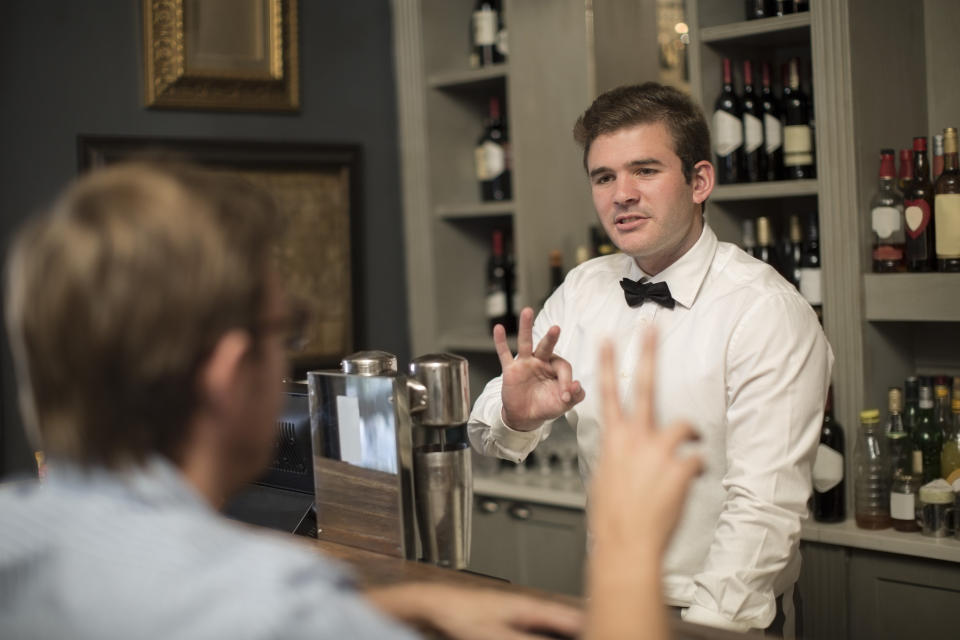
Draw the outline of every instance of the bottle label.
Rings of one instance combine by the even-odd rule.
[[[843,455],[825,444],[821,443],[818,447],[812,472],[814,489],[820,493],[824,493],[834,488],[844,479],[844,464]]]
[[[772,154],[782,147],[783,139],[782,124],[780,120],[771,114],[764,114],[764,126],[765,150],[767,154]]]
[[[504,316],[507,312],[507,295],[503,290],[489,292],[486,297],[486,314],[488,318],[498,318]]]
[[[918,476],[923,474],[923,458],[922,451],[918,449],[914,449],[912,453],[912,474]]]
[[[784,166],[804,166],[813,164],[812,147],[812,139],[811,130],[808,125],[788,125],[784,127]]]
[[[810,304],[815,306],[822,304],[822,280],[820,268],[800,268],[799,289],[801,294]]]
[[[496,44],[497,38],[497,30],[498,14],[494,11],[487,9],[485,10],[475,11],[472,16],[474,40],[475,46],[492,46]]]
[[[934,207],[937,218],[935,224],[936,251],[938,258],[951,258],[960,257],[960,194],[936,194]]]
[[[910,493],[897,493],[891,492],[890,497],[890,510],[892,519],[913,521],[916,519],[914,494]]]
[[[503,146],[492,141],[487,140],[475,148],[475,160],[477,179],[481,181],[486,181],[491,180],[503,173],[506,165],[506,155]]]
[[[715,138],[715,153],[721,157],[726,157],[743,145],[743,125],[740,119],[729,113],[719,110],[714,112],[713,117],[713,131]]]
[[[887,206],[879,206],[872,208],[871,213],[872,229],[880,240],[889,242],[898,240],[902,243],[903,231],[902,215],[899,208]]]
[[[763,124],[759,118],[746,112],[743,117],[744,137],[744,144],[746,153],[751,153],[760,147],[764,143],[763,132]]]
[[[904,215],[907,232],[910,238],[916,239],[926,231],[931,217],[929,203],[923,199],[918,200],[907,200],[905,203],[905,210]]]

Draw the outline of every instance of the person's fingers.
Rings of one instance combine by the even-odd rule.
[[[549,361],[553,354],[553,350],[557,343],[560,333],[560,326],[553,325],[547,332],[537,345],[533,355],[539,359],[545,361]]]
[[[605,428],[609,428],[622,419],[622,411],[616,385],[615,358],[612,343],[606,339],[601,347],[599,359],[599,382],[603,424]]]
[[[507,340],[505,328],[500,324],[496,324],[493,330],[493,339],[497,354],[501,364],[502,370],[506,370],[507,367],[513,363],[513,357]]]
[[[570,385],[571,400],[571,404],[574,405],[579,403],[583,401],[585,397],[585,391],[582,387],[579,381],[573,381]]]
[[[652,431],[655,427],[655,394],[654,389],[656,354],[656,331],[652,327],[647,329],[643,337],[639,361],[635,379],[636,415],[641,428]]]
[[[550,361],[551,368],[557,380],[558,386],[561,391],[561,400],[566,404],[570,404],[572,397],[569,388],[572,381],[572,368],[569,362],[562,358],[558,357],[554,357]]]
[[[584,623],[584,616],[583,612],[570,606],[538,600],[524,599],[522,608],[517,608],[512,618],[513,625],[520,629],[543,632],[545,631],[573,636],[577,636],[582,632]]]
[[[517,339],[518,351],[518,357],[527,357],[532,355],[533,349],[533,340],[532,336],[533,320],[533,310],[529,307],[525,307],[521,312],[519,319],[519,323]]]

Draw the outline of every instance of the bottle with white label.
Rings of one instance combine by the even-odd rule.
[[[807,219],[807,224],[800,264],[799,275],[799,283],[798,287],[802,296],[810,303],[822,323],[822,306],[823,302],[822,291],[822,276],[819,243],[819,231],[817,213],[811,213]]]
[[[504,232],[497,230],[492,233],[492,241],[491,254],[487,264],[485,309],[488,322],[491,329],[500,323],[508,334],[515,333],[517,326],[516,314],[513,308],[512,289],[512,275],[505,253]]]
[[[734,91],[730,58],[723,58],[723,85],[722,90],[716,101],[712,121],[715,161],[718,184],[728,184],[742,181],[744,172],[743,164],[744,138],[741,103]]]
[[[934,187],[935,199],[934,206],[936,218],[935,239],[938,270],[946,272],[960,272],[960,167],[958,167],[958,133],[956,128],[951,127],[944,130],[944,167]]]
[[[815,161],[813,147],[813,133],[810,120],[809,100],[800,86],[799,58],[792,58],[787,66],[787,70],[783,75],[783,94],[781,105],[784,115],[784,170],[786,179],[815,179]]]
[[[870,205],[873,242],[872,263],[874,272],[880,273],[899,272],[905,271],[904,246],[905,242],[903,200],[895,185],[895,166],[893,149],[882,149],[881,154],[878,191],[874,196]]]
[[[781,113],[778,101],[773,93],[770,66],[766,61],[761,64],[761,104],[763,115],[763,127],[765,159],[764,164],[766,175],[764,179],[769,181],[781,179],[783,168],[783,124],[781,120]]]
[[[828,393],[820,439],[813,468],[813,518],[820,522],[839,522],[845,519],[844,490],[844,436],[842,427],[833,418],[833,391],[831,386]]]
[[[905,471],[899,470],[894,473],[891,487],[890,498],[890,513],[892,526],[895,530],[903,532],[915,532],[921,530],[917,521],[916,508],[917,494],[920,484],[916,477]]]
[[[509,141],[506,127],[501,117],[500,102],[497,97],[491,97],[489,103],[489,114],[484,130],[475,147],[475,164],[477,179],[480,186],[481,200],[486,201],[498,201],[509,200],[512,196]]]
[[[766,164],[767,159],[764,144],[763,109],[760,97],[754,90],[753,70],[751,61],[747,60],[743,62],[744,84],[742,102],[742,116],[744,136],[744,158],[745,180],[749,182],[765,181],[767,179]]]
[[[908,271],[915,272],[929,272],[935,267],[935,250],[934,239],[935,235],[933,189],[930,179],[930,169],[927,159],[927,140],[925,135],[913,138],[913,179],[904,195],[905,239],[905,259]]]
[[[503,47],[498,45],[499,33],[501,28],[500,15],[500,0],[476,0],[473,12],[471,14],[471,30],[472,50],[470,58],[471,67],[480,67],[500,63],[504,61]]]

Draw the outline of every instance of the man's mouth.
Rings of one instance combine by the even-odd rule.
[[[645,221],[649,220],[649,217],[639,214],[622,214],[615,217],[615,226],[621,230],[629,230],[638,226],[641,226]]]

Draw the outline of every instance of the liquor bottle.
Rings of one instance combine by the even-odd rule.
[[[919,407],[918,403],[919,397],[919,379],[915,376],[911,376],[905,379],[904,388],[904,426],[911,439],[919,421]]]
[[[741,223],[741,248],[752,257],[757,257],[757,243],[755,225],[753,219],[744,219]]]
[[[870,529],[883,529],[891,526],[890,513],[890,486],[892,478],[886,444],[879,422],[879,412],[876,408],[860,412],[860,427],[854,453],[854,499],[856,524],[859,528]]]
[[[503,57],[497,46],[497,41],[500,19],[500,0],[476,0],[471,17],[473,52],[471,56],[471,66],[475,66],[472,60],[476,60],[476,66],[486,66],[503,62]]]
[[[914,177],[913,172],[913,151],[909,149],[901,149],[899,153],[899,161],[897,186],[901,194],[906,193]]]
[[[912,444],[904,426],[902,412],[903,399],[902,390],[898,387],[889,387],[888,392],[888,412],[885,433],[890,454],[891,466],[894,473],[898,471],[909,474],[912,469]]]
[[[915,532],[921,530],[917,521],[916,510],[917,494],[919,487],[919,479],[908,472],[901,470],[895,470],[893,477],[890,495],[890,510],[892,527],[897,531],[906,532]]]
[[[944,160],[944,138],[943,134],[939,133],[933,136],[933,169],[932,182],[935,184],[943,170]]]
[[[839,522],[845,519],[844,488],[844,436],[842,426],[833,419],[833,391],[831,386],[828,393],[819,443],[813,468],[813,518],[820,522]]]
[[[931,387],[927,384],[921,384],[919,391],[919,406],[918,421],[913,434],[913,475],[920,476],[924,485],[940,476],[940,459],[942,447],[942,435],[935,422],[933,396]]]
[[[744,84],[742,102],[742,116],[744,136],[744,165],[746,182],[766,181],[766,159],[763,126],[763,109],[760,97],[754,90],[752,63],[748,60],[743,62]]]
[[[941,471],[942,477],[952,484],[956,479],[960,478],[960,377],[954,377],[952,386],[951,413],[951,419],[950,430],[943,444],[941,452]]]
[[[741,103],[734,91],[730,58],[723,58],[723,85],[722,90],[716,101],[712,120],[716,163],[717,180],[719,184],[727,184],[739,182],[743,177],[743,144],[744,140]]]
[[[799,287],[801,295],[811,304],[822,324],[822,279],[819,244],[819,234],[817,214],[810,214],[808,218],[806,235],[801,260]]]
[[[930,180],[930,168],[927,160],[926,137],[921,136],[913,138],[913,179],[908,190],[904,193],[905,247],[905,255],[907,270],[913,272],[927,272],[933,270],[935,263],[933,190]]]
[[[946,439],[952,431],[949,390],[944,381],[938,380],[934,387],[934,421],[937,429],[941,435],[942,441]]]
[[[774,0],[746,0],[746,20],[758,19],[775,15]]]
[[[803,252],[802,233],[799,215],[791,215],[789,218],[789,232],[787,248],[788,249],[785,261],[785,270],[791,283],[795,286],[799,288],[800,280],[800,269],[802,268]]]
[[[784,80],[783,95],[781,104],[784,114],[784,154],[783,161],[786,179],[807,179],[815,177],[815,162],[813,154],[813,140],[810,126],[808,101],[800,86],[799,69],[799,58],[791,58],[788,67],[788,73]]]
[[[772,86],[770,66],[766,61],[761,64],[761,105],[763,116],[766,180],[781,180],[783,167],[783,126],[779,104],[772,91]]]
[[[480,184],[481,196],[482,201],[493,201],[508,200],[512,197],[511,174],[509,163],[509,143],[506,129],[501,118],[499,98],[491,97],[489,103],[489,115],[482,134],[475,149],[475,159],[477,178]]]
[[[950,127],[944,131],[944,168],[936,183],[934,191],[935,195],[934,207],[936,218],[935,239],[938,270],[946,272],[960,272],[960,167],[958,167],[958,134],[956,128]]]
[[[756,222],[757,228],[757,254],[755,257],[771,266],[778,271],[782,273],[781,262],[776,249],[773,243],[771,227],[769,219],[765,215],[757,218]]]
[[[873,196],[870,207],[873,236],[873,271],[881,273],[905,271],[904,252],[903,203],[901,196],[894,186],[894,153],[892,149],[882,149],[881,154],[878,192]]]
[[[498,230],[492,233],[492,251],[487,265],[486,314],[491,329],[498,324],[502,324],[507,333],[515,333],[517,327],[516,316],[512,308],[512,301],[511,280],[504,248],[504,233]]]

